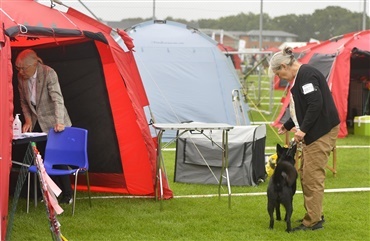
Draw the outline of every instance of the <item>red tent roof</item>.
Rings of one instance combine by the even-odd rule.
[[[302,63],[309,63],[312,61],[312,57],[318,54],[332,56],[334,57],[334,61],[330,69],[326,70],[329,74],[327,78],[328,85],[332,92],[333,97],[339,113],[340,120],[341,120],[339,137],[344,137],[348,135],[346,120],[347,118],[348,100],[351,66],[350,61],[353,48],[357,48],[361,50],[370,51],[370,30],[364,30],[366,31],[354,32],[345,34],[322,42],[318,44],[314,44],[295,49],[293,52],[300,53],[299,61]],[[273,125],[277,126],[281,124],[280,121],[284,114],[289,102],[289,98],[286,98],[284,102],[280,113]]]

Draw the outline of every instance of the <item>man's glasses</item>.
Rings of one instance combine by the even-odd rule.
[[[32,64],[25,67],[19,67],[17,66],[15,67],[17,71],[21,71],[22,69],[23,72],[27,70],[30,66],[32,66]]]

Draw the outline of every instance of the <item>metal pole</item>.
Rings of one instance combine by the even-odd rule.
[[[272,76],[270,79],[270,94],[269,98],[270,97],[269,107],[269,111],[271,114],[273,110],[272,110],[274,103],[273,99],[274,97],[274,79]]]
[[[366,17],[367,19],[366,10],[366,0],[364,0],[363,14],[362,29],[362,30],[366,30]]]
[[[263,0],[261,0],[260,9],[260,21],[259,26],[260,24],[259,35],[259,50],[262,51],[262,40],[263,22]],[[258,79],[258,99],[257,103],[261,103],[261,76],[262,64],[261,66],[260,64],[258,74],[259,72]]]
[[[156,20],[155,13],[155,0],[153,0],[153,20]]]
[[[262,48],[262,37],[263,21],[263,0],[261,0],[260,9],[260,19],[259,26],[260,24],[259,35],[259,49],[261,52]]]

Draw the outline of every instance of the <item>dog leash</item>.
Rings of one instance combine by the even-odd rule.
[[[294,146],[297,145],[295,154],[294,152],[295,166],[298,171],[299,167],[299,164],[301,160],[302,156],[302,154],[303,142],[301,141],[297,143],[294,139],[293,137],[292,139],[289,143],[289,148],[287,152],[287,156],[288,155],[294,154],[290,152],[292,152]]]
[[[298,148],[298,147],[297,143],[294,139],[293,137],[292,139],[289,143],[288,148],[286,155],[288,156],[292,154],[291,152],[293,151],[293,147],[297,145],[297,150]]]

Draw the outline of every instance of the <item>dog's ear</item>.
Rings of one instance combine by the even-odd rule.
[[[282,156],[284,152],[284,148],[279,144],[277,144],[276,149],[276,150],[278,157],[281,157]]]
[[[282,148],[280,144],[277,144],[276,147],[276,152],[279,153],[280,153]]]

